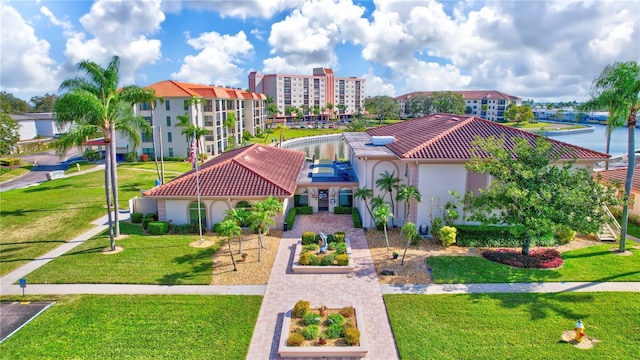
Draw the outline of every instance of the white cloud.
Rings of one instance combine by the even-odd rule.
[[[50,22],[54,25],[62,28],[65,36],[69,37],[74,35],[74,31],[73,26],[69,21],[62,21],[57,18],[47,7],[43,6],[40,8],[40,12],[48,18]]]
[[[0,55],[0,66],[1,70],[0,88],[4,91],[10,92],[17,96],[28,93],[35,93],[56,92],[60,83],[59,78],[60,66],[49,56],[50,44],[46,40],[40,39],[35,35],[34,28],[25,22],[24,18],[12,7],[2,3],[1,7],[2,19],[0,23],[0,41],[2,48]]]
[[[367,96],[371,96],[384,95],[393,97],[397,95],[393,84],[387,83],[380,77],[375,75],[373,69],[370,69],[368,73],[362,76],[365,80],[365,91]]]
[[[159,30],[161,23],[165,20],[165,16],[161,9],[161,0],[143,0],[139,1],[121,0],[99,0],[91,6],[91,11],[80,18],[80,23],[94,37],[90,39],[83,33],[76,33],[67,39],[65,54],[71,63],[75,64],[84,59],[89,59],[104,66],[108,63],[113,55],[120,55],[120,79],[121,85],[135,83],[135,72],[147,65],[155,63],[161,56],[160,50],[161,44],[160,40],[147,38],[147,36]]]
[[[232,86],[237,86],[241,84],[246,84],[245,71],[238,65],[242,64],[242,59],[252,55],[253,45],[248,41],[245,33],[241,31],[235,35],[222,35],[216,32],[210,32],[202,34],[196,38],[190,38],[187,34],[187,43],[195,49],[201,51],[196,55],[189,55],[185,57],[184,62],[179,71],[171,74],[171,78],[195,83],[225,85]]]
[[[208,10],[218,12],[224,17],[234,17],[243,19],[256,17],[261,18],[269,18],[282,11],[300,6],[306,1],[302,0],[244,0],[222,1],[206,1],[198,0],[192,1],[183,1],[184,7],[193,8],[199,10]],[[174,10],[180,8],[179,4],[172,5]],[[178,3],[180,1],[170,1]]]

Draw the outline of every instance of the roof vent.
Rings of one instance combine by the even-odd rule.
[[[460,120],[460,119],[456,117],[454,117],[450,118],[454,121],[456,121]]]
[[[395,137],[393,136],[373,136],[372,135],[371,140],[372,145],[377,146],[382,146],[386,145],[395,141]]]

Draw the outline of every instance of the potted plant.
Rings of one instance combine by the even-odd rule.
[[[392,253],[393,259],[397,259],[399,257],[399,253],[395,252]]]

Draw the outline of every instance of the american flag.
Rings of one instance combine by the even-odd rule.
[[[195,140],[192,140],[191,144],[190,155],[190,161],[192,165],[193,168],[196,168],[196,164],[197,159],[196,150]]]

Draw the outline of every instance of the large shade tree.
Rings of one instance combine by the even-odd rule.
[[[77,66],[82,75],[73,76],[61,82],[60,89],[64,92],[56,102],[54,106],[54,114],[57,125],[62,127],[72,123],[71,130],[58,139],[56,147],[63,153],[70,147],[81,144],[88,138],[102,136],[105,144],[105,193],[106,197],[111,249],[115,249],[115,237],[119,236],[118,191],[115,134],[117,128],[133,139],[139,139],[139,131],[149,132],[149,124],[138,117],[132,116],[131,108],[133,104],[139,101],[140,88],[136,86],[129,86],[118,90],[120,61],[118,56],[114,56],[105,69],[96,63],[88,60],[81,61]],[[112,203],[114,208],[113,219],[111,209]]]
[[[592,97],[606,101],[610,101],[610,108],[613,114],[619,114],[626,115],[626,121],[628,129],[628,164],[627,173],[625,181],[625,189],[621,228],[620,245],[619,249],[622,253],[625,251],[628,222],[628,209],[635,166],[635,130],[638,112],[640,109],[640,65],[634,61],[627,62],[617,62],[611,65],[608,65],[594,81],[592,85]]]
[[[600,230],[608,218],[602,206],[619,204],[619,200],[615,195],[615,188],[602,186],[587,169],[574,167],[575,160],[561,161],[562,154],[555,150],[550,142],[539,136],[533,145],[527,138],[512,138],[513,150],[506,148],[504,139],[478,137],[473,144],[471,159],[466,163],[466,170],[478,173],[486,173],[492,176],[493,181],[481,191],[480,195],[467,194],[465,199],[470,220],[491,224],[500,224],[513,225],[511,229],[512,235],[521,240],[523,254],[528,255],[532,240],[540,237],[553,231],[556,225],[564,225],[584,234],[594,233]]]
[[[17,144],[20,138],[19,133],[20,125],[7,114],[5,113],[0,113],[0,155],[6,155],[11,153],[11,149]]]

